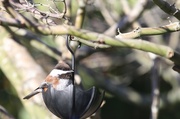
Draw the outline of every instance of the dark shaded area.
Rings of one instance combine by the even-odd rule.
[[[17,96],[16,92],[12,84],[11,85],[8,79],[7,81],[7,79],[4,74],[3,74],[1,70],[0,71],[0,78],[1,76],[0,83],[0,105],[4,107],[5,107],[5,109],[10,113],[8,114],[13,115],[13,117],[18,119],[20,115],[18,114],[20,114],[20,110],[23,109],[23,106],[21,102]],[[0,119],[2,118],[3,119],[0,114]]]
[[[120,99],[114,98],[106,98],[105,101],[106,99],[106,104],[104,106],[102,110],[102,119],[117,119],[121,118],[126,119],[145,119],[149,118],[150,114],[150,109],[145,108],[141,107],[138,107],[124,102],[119,100]]]

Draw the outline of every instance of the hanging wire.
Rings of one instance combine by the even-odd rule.
[[[66,44],[66,45],[68,49],[71,53],[72,57],[72,66],[71,67],[74,72],[75,70],[75,56],[73,51],[70,47],[70,42],[69,42],[71,39],[71,35],[67,35]],[[72,82],[73,80],[73,86],[74,84],[74,73],[73,71]]]
[[[100,106],[102,102],[104,94],[104,91],[101,93],[94,87],[87,91],[77,90],[76,89],[78,88],[75,88],[74,74],[75,70],[75,54],[70,46],[70,41],[72,40],[72,36],[68,34],[67,37],[66,45],[68,49],[71,53],[72,57],[72,67],[71,67],[74,72],[72,74],[73,87],[71,91],[72,91],[72,105],[71,112],[68,119],[80,119],[81,116],[82,118],[85,114],[88,115],[89,115],[95,112]],[[83,101],[85,102],[77,102],[80,100],[75,100],[78,98],[79,98],[79,97],[85,99]],[[79,114],[80,112],[78,111],[82,111],[80,115]],[[85,109],[83,110],[79,109],[81,108]],[[79,48],[81,45],[82,44],[79,44]],[[78,108],[80,107],[79,106],[84,106],[82,107]],[[79,93],[79,95],[75,95],[77,94]],[[84,104],[82,104],[82,105],[80,103],[84,103]],[[78,105],[76,104],[80,104],[80,105]],[[86,104],[86,107],[85,106],[85,105],[83,105]],[[78,97],[75,96],[80,96]],[[91,99],[88,99],[89,98]]]
[[[75,56],[73,51],[70,47],[71,34],[70,36],[68,33],[66,41],[66,45],[68,49],[71,53],[72,57],[72,63],[71,61],[72,65],[71,67],[74,72],[72,74],[72,79],[73,87],[73,91],[72,98],[73,96],[72,101],[72,112],[70,117],[72,117],[69,119],[75,119],[75,90],[74,81],[75,83],[74,79],[75,65]]]

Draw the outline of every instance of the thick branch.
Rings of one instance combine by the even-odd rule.
[[[178,53],[174,53],[173,49],[169,48],[170,47],[160,45],[146,41],[142,40],[126,39],[127,40],[118,39],[120,40],[110,37],[106,36],[102,34],[97,34],[99,33],[92,32],[85,30],[79,30],[71,26],[65,26],[60,25],[55,27],[53,26],[48,28],[42,29],[42,27],[37,27],[39,31],[43,31],[44,34],[50,34],[48,33],[55,34],[68,34],[73,35],[82,39],[93,41],[103,44],[118,47],[131,48],[141,50],[148,52],[152,52],[153,53],[167,58],[172,60],[173,61],[178,64],[180,64],[179,61],[180,61],[179,58],[180,58]],[[61,31],[59,30],[56,29],[61,29]],[[156,28],[155,31],[157,31]],[[163,27],[162,30],[164,29]]]
[[[79,5],[79,9],[78,7],[75,23],[75,27],[77,28],[81,28],[83,24],[84,19],[86,10],[86,2],[83,0],[78,0]]]
[[[37,32],[48,35],[50,34],[55,35],[60,35],[69,34],[80,38],[83,39],[100,43],[101,44],[117,47],[131,48],[141,50],[148,52],[152,52],[153,53],[167,58],[171,60],[176,64],[180,64],[180,56],[179,54],[174,52],[173,49],[169,48],[170,47],[160,45],[146,41],[142,40],[126,39],[127,40],[118,39],[103,35],[98,33],[92,32],[85,30],[81,30],[74,28],[76,27],[65,25],[58,25],[56,26],[51,26],[47,27],[43,26],[37,26],[37,27],[33,29]],[[162,27],[157,28],[159,29],[151,28],[153,34],[163,33],[168,32],[173,32],[179,30],[179,27],[178,27],[179,23],[179,22],[172,24]],[[143,28],[146,30],[142,31],[141,29],[141,33],[146,34],[144,33],[149,34],[148,28]],[[174,25],[177,24],[178,24],[178,25]]]

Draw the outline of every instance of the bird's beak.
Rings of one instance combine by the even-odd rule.
[[[23,98],[24,99],[28,99],[39,93],[41,93],[43,89],[46,91],[48,87],[48,84],[44,82],[45,83],[40,84],[42,85],[37,88],[31,93]]]
[[[42,92],[42,89],[40,90],[37,89],[31,93],[23,98],[24,99],[29,99],[35,95]]]

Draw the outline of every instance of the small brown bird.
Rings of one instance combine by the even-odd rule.
[[[83,90],[77,86],[74,85],[73,80],[73,73],[74,71],[65,63],[61,61],[55,67],[46,78],[42,84],[31,93],[23,98],[24,99],[28,99],[39,93],[42,93],[43,100],[46,106],[49,110],[51,112],[58,117],[64,119],[77,119],[86,118],[94,113],[100,106],[102,102],[104,94],[104,92],[99,92],[99,90],[94,87],[86,91]]]
[[[67,87],[72,84],[72,73],[75,71],[71,70],[71,69],[69,65],[62,61],[60,61],[50,73],[45,79],[43,83],[31,93],[23,98],[24,99],[28,99],[32,97],[37,94],[42,92],[43,89],[45,93],[48,89],[48,85],[49,86],[51,85],[54,89],[58,90],[62,90],[66,88]]]

